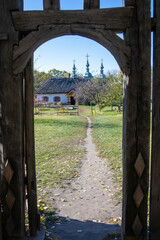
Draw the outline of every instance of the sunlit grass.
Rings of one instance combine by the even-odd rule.
[[[85,154],[84,144],[84,140],[86,133],[87,122],[85,118],[78,116],[56,116],[50,115],[44,114],[46,115],[35,116],[35,134],[36,164],[37,180],[37,184],[38,196],[43,197],[47,197],[53,187],[58,186],[62,186],[66,183],[64,182],[78,175],[77,170],[80,167],[81,161]]]

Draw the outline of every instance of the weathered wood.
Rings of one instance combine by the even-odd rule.
[[[2,240],[2,216],[1,212],[2,206],[2,174],[4,167],[4,162],[3,145],[3,135],[2,130],[3,128],[2,124],[3,126],[2,120],[3,122],[2,115],[2,85],[3,87],[2,77],[0,77],[0,240]],[[4,26],[2,27],[3,24],[1,24],[0,27],[0,32],[3,34],[5,31]],[[3,20],[4,16],[5,15],[1,14],[1,9],[0,10],[0,22],[3,23]],[[2,60],[2,56],[0,53],[0,75],[1,73],[1,66]],[[1,49],[1,40],[0,42],[0,51]],[[1,7],[1,4],[0,6]]]
[[[0,41],[3,40],[7,40],[8,38],[8,34],[6,33],[0,33]]]
[[[157,20],[156,18],[151,18],[151,31],[154,31],[156,26]]]
[[[126,28],[130,26],[133,13],[133,8],[131,7],[125,7],[123,8],[118,8],[91,10],[90,11],[86,10],[80,10],[74,11],[76,10],[68,11],[31,11],[19,12],[13,11],[12,14],[14,25],[16,30],[24,32],[27,31],[37,30],[38,26],[40,25],[63,24],[75,24],[79,23],[84,24],[94,24],[99,25],[97,24],[103,25],[107,28],[105,29],[113,30],[117,32],[121,32],[125,30]]]
[[[30,235],[32,236],[36,236],[37,232],[37,202],[36,181],[35,160],[35,154],[34,133],[34,90],[33,69],[33,59],[34,58],[30,59],[24,71],[25,85],[25,155],[27,170],[27,181],[28,203],[29,223]]]
[[[44,10],[59,10],[60,8],[60,0],[43,0],[43,4]]]
[[[132,55],[131,75],[125,77],[124,86],[124,102],[123,109],[124,107],[123,132],[123,167],[124,171],[123,174],[124,178],[123,183],[123,221],[122,230],[123,239],[127,240],[134,239],[142,240],[147,239],[147,206],[149,174],[149,147],[150,125],[150,71],[151,67],[150,62],[150,46],[151,48],[150,38],[151,23],[150,16],[150,0],[125,0],[125,6],[134,6],[134,13],[131,27],[126,32],[125,36],[126,44],[131,47]],[[139,167],[137,171],[134,166],[140,153],[144,162],[144,170]]]
[[[12,20],[10,12],[12,10],[18,9],[18,7],[23,5],[23,1],[19,0],[5,1],[7,0],[0,0],[0,32],[5,34],[8,37],[0,41],[0,103],[1,107],[0,126],[0,150],[3,157],[0,157],[0,161],[1,172],[3,172],[5,167],[5,163],[8,159],[10,162],[14,171],[13,177],[9,185],[15,197],[15,201],[11,212],[9,208],[14,203],[12,198],[12,203],[8,201],[8,198],[5,198],[7,193],[5,188],[6,182],[5,178],[1,176],[0,184],[4,191],[0,191],[1,195],[0,198],[2,202],[3,206],[2,219],[2,232],[0,228],[0,232],[2,233],[2,240],[6,239],[19,240],[24,239],[24,206],[23,199],[24,185],[23,178],[24,180],[23,157],[23,128],[22,105],[22,74],[14,75],[13,72],[13,67],[12,63],[13,59],[13,45],[18,44],[18,33],[14,29]],[[12,227],[12,220],[12,218],[16,227]],[[12,236],[8,236],[12,233]],[[7,207],[8,203],[10,205]]]
[[[100,0],[84,0],[84,9],[98,9],[100,6]]]
[[[2,192],[1,188],[2,186],[2,174],[1,176],[3,161],[3,151],[2,136],[1,121],[2,121],[1,116],[2,118],[1,112],[1,108],[0,110],[0,240],[2,240],[2,217],[1,213],[2,205],[2,198],[1,200]],[[0,98],[0,103],[1,101],[1,96]]]
[[[55,25],[47,26],[40,26],[39,31],[35,31],[28,34],[25,38],[20,41],[19,46],[15,46],[14,51],[14,69],[15,73],[21,72],[34,50],[43,43],[51,39],[59,36],[68,35],[79,35],[90,38],[98,42],[108,49],[113,55],[119,64],[122,70],[127,74],[129,74],[130,68],[130,57],[131,52],[129,47],[125,45],[124,41],[120,38],[113,32],[109,30],[108,31],[103,28],[99,26],[83,24],[82,26],[79,24],[72,24],[71,26],[67,25],[61,25],[61,29],[60,27]]]
[[[151,184],[150,207],[150,239],[152,240],[156,240],[160,239],[160,221],[157,219],[160,219],[160,177],[159,179],[160,173],[160,43],[160,21],[157,21],[154,29],[153,58],[153,85],[152,108],[152,142],[151,165]],[[159,20],[160,16],[160,1],[156,0],[154,2],[154,18]]]

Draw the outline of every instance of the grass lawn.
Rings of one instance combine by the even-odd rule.
[[[38,116],[35,116],[35,143],[36,161],[37,183],[37,187],[39,200],[43,198],[43,203],[48,202],[48,195],[53,187],[57,186],[62,186],[65,184],[65,180],[67,180],[77,176],[77,170],[81,163],[81,159],[85,156],[84,139],[86,135],[87,120],[85,118],[78,116],[62,115],[64,116],[57,116],[46,114]]]

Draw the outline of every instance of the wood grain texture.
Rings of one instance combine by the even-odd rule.
[[[76,24],[70,25],[61,25],[61,29],[60,27],[55,25],[47,26],[44,25],[39,27],[39,31],[35,31],[28,34],[25,38],[20,41],[19,46],[15,46],[14,51],[14,69],[15,73],[21,72],[34,50],[42,44],[50,39],[61,36],[66,35],[80,35],[95,40],[101,44],[111,52],[117,61],[120,67],[125,74],[129,74],[130,70],[130,60],[131,56],[130,47],[126,46],[124,41],[120,38],[113,32],[110,30],[105,30],[104,27],[97,25],[92,25],[82,24],[84,25]]]
[[[100,6],[100,0],[84,0],[84,9],[98,9]]]
[[[44,10],[59,10],[60,8],[60,0],[43,0],[43,6]]]
[[[150,1],[144,0],[139,1],[137,0],[126,0],[125,2],[126,6],[135,6],[133,16],[132,25],[125,33],[126,44],[130,46],[132,54],[131,72],[124,83],[124,95],[125,93],[123,109],[124,107],[123,128],[123,167],[124,171],[123,201],[123,239],[129,240],[131,236],[134,237],[132,227],[137,213],[138,213],[142,223],[143,228],[138,238],[140,240],[147,239],[147,209],[148,189],[149,177],[148,179],[149,165],[149,147],[150,125],[150,79],[151,74],[150,71],[151,67],[150,62],[150,50],[151,46],[150,37]],[[141,185],[144,194],[144,198],[140,206],[137,210],[132,196],[139,182]],[[143,156],[145,167],[141,179],[133,170],[136,160],[140,152]]]
[[[0,41],[3,40],[7,40],[8,38],[8,34],[6,33],[0,33]]]
[[[105,29],[113,30],[118,32],[122,32],[123,31],[128,27],[130,26],[131,21],[133,13],[133,8],[131,7],[125,7],[127,8],[122,8],[100,9],[85,10],[59,11],[31,11],[19,12],[13,11],[12,14],[14,25],[16,30],[24,32],[27,31],[37,30],[37,29],[39,25],[64,24],[75,24],[79,23],[84,24],[98,24],[103,25],[107,28]]]
[[[16,201],[15,202],[12,211],[12,216],[14,220],[15,226],[13,233],[10,239],[17,240],[24,239],[24,200],[23,202],[24,185],[23,178],[24,180],[23,157],[23,122],[22,99],[22,74],[14,75],[13,72],[13,67],[12,63],[13,59],[13,45],[18,44],[18,34],[15,30],[13,24],[10,12],[12,10],[18,9],[20,5],[23,6],[23,1],[17,0],[8,1],[4,0],[0,0],[0,32],[5,32],[9,38],[0,42],[0,98],[1,110],[0,129],[4,129],[0,134],[0,147],[2,143],[3,149],[3,158],[0,158],[1,171],[3,172],[6,160],[9,159],[13,167],[14,173],[10,186],[15,196]],[[9,239],[8,234],[6,228],[8,217],[8,212],[6,208],[5,208],[2,214],[2,232],[0,228],[0,232],[2,233],[2,239]],[[1,198],[3,206],[5,206],[5,196],[6,192],[2,191],[0,198]],[[0,183],[4,191],[4,181]]]
[[[29,222],[30,236],[35,237],[37,233],[37,198],[36,181],[35,160],[35,153],[34,132],[34,90],[33,69],[33,58],[31,58],[27,64],[27,65],[24,71],[25,87],[25,156],[27,171],[27,184],[28,200],[28,204]]]
[[[160,218],[160,177],[159,179],[160,173],[160,119],[160,44],[159,46],[160,38],[160,21],[157,21],[154,30],[153,57],[153,85],[152,106],[152,143],[151,164],[151,185],[150,206],[150,238],[151,240],[155,240],[160,239],[160,221],[157,220]],[[154,16],[155,20],[160,18],[160,1],[156,0],[154,2],[155,7],[154,8]]]

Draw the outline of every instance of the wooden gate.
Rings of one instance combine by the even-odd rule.
[[[100,0],[84,0],[84,10],[74,11],[60,11],[60,0],[44,0],[44,11],[23,11],[23,0],[0,0],[0,92],[0,168],[0,195],[1,210],[0,219],[0,240],[9,239],[24,239],[24,221],[25,183],[27,188],[30,229],[31,236],[35,236],[38,228],[35,163],[34,154],[33,96],[33,71],[32,56],[34,51],[43,43],[52,38],[65,35],[79,35],[87,37],[100,43],[112,53],[124,74],[124,97],[123,138],[123,195],[122,240],[147,239],[147,216],[148,204],[150,129],[151,77],[151,30],[154,31],[154,68],[153,107],[152,161],[150,219],[150,239],[155,240],[160,240],[160,226],[159,222],[160,212],[159,194],[160,190],[159,172],[160,142],[159,132],[160,128],[160,92],[159,73],[160,65],[159,61],[160,51],[159,43],[160,35],[160,3],[155,0],[155,14],[152,20],[150,16],[150,0],[124,0],[124,8],[99,9]],[[124,40],[118,37],[116,33],[124,33]]]

